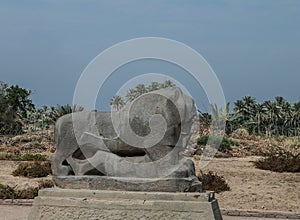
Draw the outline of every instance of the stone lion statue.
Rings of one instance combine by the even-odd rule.
[[[175,184],[179,184],[178,179],[188,179],[188,184],[178,190],[181,191],[201,191],[201,184],[195,176],[195,169],[192,161],[181,156],[181,152],[185,150],[190,137],[190,131],[193,119],[196,115],[196,111],[193,99],[182,92],[180,88],[176,87],[171,87],[144,94],[133,101],[126,104],[121,110],[113,112],[79,112],[66,115],[58,119],[55,126],[55,140],[57,148],[52,157],[52,169],[55,181],[57,185],[62,187],[66,186],[61,180],[76,180],[76,177],[105,179],[110,178],[127,178],[126,180],[140,179],[144,180],[165,179],[177,179]]]

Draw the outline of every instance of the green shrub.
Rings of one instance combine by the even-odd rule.
[[[0,152],[0,160],[11,160],[13,158],[13,154],[8,152]]]
[[[48,156],[47,155],[39,154],[26,153],[22,155],[14,155],[16,156],[12,157],[12,160],[19,161],[46,161],[48,160]]]
[[[206,145],[207,142],[209,138],[209,135],[205,135],[200,137],[197,139],[197,144],[200,145]]]
[[[15,169],[12,173],[13,176],[22,176],[26,177],[33,178],[45,177],[51,174],[51,167],[50,162],[39,162],[35,161],[34,163],[30,162],[24,163],[19,164],[16,170]]]
[[[47,155],[41,154],[27,153],[23,154],[23,155],[18,153],[4,152],[0,152],[0,160],[5,160],[22,161],[47,161],[49,159]]]
[[[202,171],[198,177],[202,184],[204,190],[213,191],[214,191],[217,193],[225,191],[229,191],[230,189],[229,185],[226,182],[223,176],[220,176],[210,171],[207,173],[203,173]]]
[[[201,158],[201,156],[199,155],[194,155],[193,158],[194,160],[199,161]]]
[[[34,108],[34,106],[30,98],[31,91],[22,88],[17,85],[8,86],[7,84],[0,81],[0,135],[16,135],[22,133],[22,121],[25,117],[27,111]]]
[[[231,139],[225,137],[219,136],[208,135],[204,135],[197,139],[197,144],[200,145],[206,145],[210,137],[210,145],[214,147],[218,146],[218,143],[221,142],[219,147],[218,149],[220,152],[227,153],[231,150],[231,146],[238,146],[238,142],[234,141]],[[222,139],[222,140],[219,139],[223,138]]]
[[[256,167],[260,169],[266,170],[270,170],[276,172],[300,172],[300,154],[296,155],[294,155],[290,152],[284,151],[283,152],[279,152],[275,154],[269,153],[270,154],[266,157],[265,157],[253,162]]]

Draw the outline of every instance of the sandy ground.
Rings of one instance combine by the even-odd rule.
[[[213,158],[203,170],[204,172],[211,171],[217,172],[219,175],[223,175],[231,188],[231,191],[223,192],[216,195],[221,208],[238,209],[248,209],[271,210],[283,211],[300,212],[300,173],[278,173],[256,169],[251,162],[259,158],[257,157],[249,157],[245,158]],[[20,177],[14,177],[10,174],[17,166],[19,162],[9,161],[0,161],[0,183],[15,186],[20,189],[38,185],[38,179],[31,179]],[[14,206],[0,205],[0,219],[5,219],[9,220],[16,219],[26,219],[30,209],[28,206]],[[261,218],[248,218],[244,217],[238,218],[228,216],[224,216],[224,220],[237,220],[242,219],[257,220]],[[196,172],[199,172],[199,167],[196,161]]]
[[[31,208],[30,206],[18,206],[14,205],[12,206],[4,205],[0,205],[0,211],[1,215],[0,216],[0,220],[26,220]]]
[[[16,161],[10,161],[0,160],[0,184],[12,186],[10,187],[16,187],[16,189],[25,189],[29,187],[38,187],[38,181],[44,179],[51,179],[51,177],[50,176],[43,178],[33,178],[19,177],[15,177],[10,174],[17,168],[17,165],[22,162]]]
[[[220,207],[224,208],[241,209],[248,209],[271,210],[283,211],[300,212],[300,173],[279,173],[257,169],[251,162],[259,158],[257,157],[248,157],[246,158],[228,158],[224,159],[220,158],[215,158],[211,161],[208,164],[202,171],[206,172],[210,170],[215,172],[219,175],[223,175],[231,188],[231,191],[223,192],[216,195],[219,202]],[[196,172],[199,172],[199,167],[196,162]]]

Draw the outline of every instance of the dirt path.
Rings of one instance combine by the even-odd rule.
[[[13,206],[5,205],[0,205],[0,211],[1,215],[0,216],[0,220],[27,220],[27,217],[30,211],[31,207],[32,206],[21,206],[11,205]]]

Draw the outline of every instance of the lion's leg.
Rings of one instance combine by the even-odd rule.
[[[51,156],[51,162],[52,174],[55,176],[65,176],[69,175],[72,170],[70,166],[67,164],[66,159],[67,158],[61,157],[63,156],[58,154],[60,153],[56,152]]]

